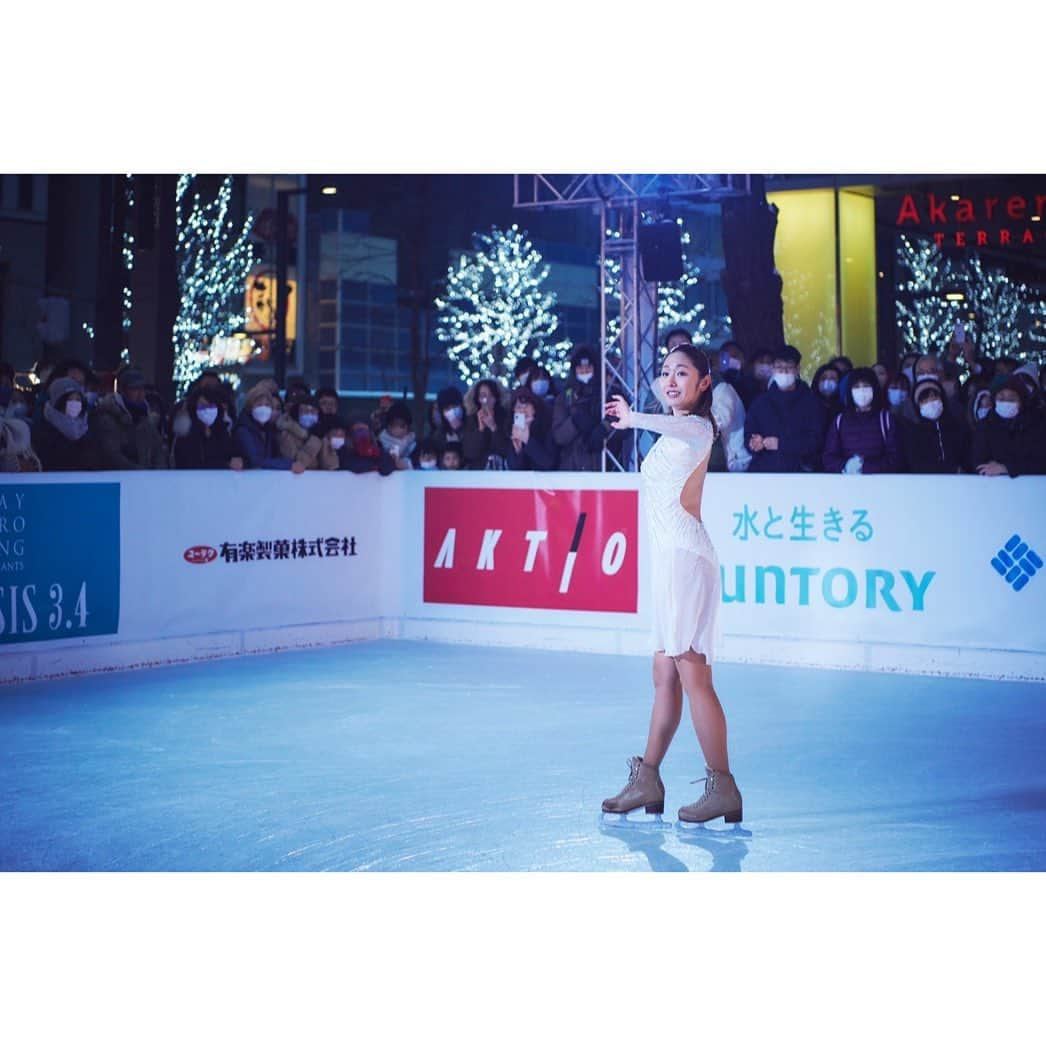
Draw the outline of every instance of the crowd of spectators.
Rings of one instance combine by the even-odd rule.
[[[308,470],[392,473],[403,470],[601,471],[605,447],[619,461],[627,459],[634,434],[612,429],[605,417],[599,352],[581,345],[570,356],[568,376],[560,382],[538,359],[521,359],[509,384],[485,376],[467,389],[442,388],[423,417],[415,418],[406,402],[384,397],[373,414],[345,411],[336,391],[292,380],[284,393],[268,378],[238,392],[215,372],[204,372],[181,400],[169,408],[139,369],[124,367],[108,393],[86,363],[68,359],[43,372],[34,394],[15,388],[12,367],[0,362],[0,468],[6,471],[161,469],[275,469],[300,474]],[[897,366],[856,367],[842,355],[817,368],[808,385],[800,375],[801,355],[793,346],[748,354],[733,340],[709,352],[713,377],[713,412],[721,434],[712,451],[711,472],[921,473],[1003,475],[1046,474],[1046,402],[1039,367],[1010,358],[980,358],[969,341],[951,341],[941,354],[907,354]],[[688,331],[676,328],[665,337],[664,351],[692,340]],[[662,409],[652,395],[640,409]]]

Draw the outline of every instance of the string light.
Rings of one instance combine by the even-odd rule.
[[[124,284],[122,290],[122,313],[121,322],[122,334],[121,363],[125,365],[130,364],[129,342],[132,323],[132,311],[133,301],[132,284],[134,264],[134,236],[130,230],[133,226],[133,209],[135,202],[133,174],[125,175],[124,192],[128,222],[123,231],[122,255],[124,274]]]
[[[196,176],[186,174],[179,177],[176,188],[176,251],[181,304],[173,330],[175,355],[174,378],[179,396],[183,396],[193,381],[211,361],[210,345],[214,339],[229,335],[246,321],[242,310],[234,311],[233,303],[243,303],[246,278],[255,262],[254,249],[248,238],[254,216],[249,215],[237,235],[228,216],[233,184],[231,175],[224,179],[214,200],[204,205],[198,192],[187,196]],[[239,383],[239,374],[232,372],[222,375],[236,387]]]
[[[524,234],[515,224],[505,231],[493,226],[490,234],[473,234],[473,254],[462,256],[447,269],[446,294],[435,301],[437,312],[436,337],[445,347],[462,380],[470,385],[485,377],[496,377],[510,384],[517,361],[527,356],[537,356],[552,374],[564,378],[569,370],[570,340],[552,341],[560,321],[553,311],[557,300],[555,293],[541,289],[551,270]]]

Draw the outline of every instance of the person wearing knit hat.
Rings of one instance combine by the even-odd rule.
[[[559,451],[559,471],[602,472],[604,444],[616,458],[621,458],[626,433],[615,431],[603,415],[602,381],[597,367],[601,363],[598,351],[591,346],[583,344],[575,347],[570,357],[570,374],[565,387],[556,397],[552,409],[551,436]]]
[[[116,391],[103,398],[89,418],[89,423],[96,434],[99,468],[116,470],[163,469],[169,467],[167,447],[157,421],[151,416],[146,395],[147,379],[139,369],[128,365],[118,372],[116,380]]]
[[[912,400],[919,421],[903,421],[901,445],[904,464],[908,472],[922,474],[955,474],[964,471],[969,454],[969,438],[966,430],[947,408],[947,394],[942,382],[931,376],[923,376],[915,385]]]
[[[246,396],[245,405],[238,418],[232,432],[238,457],[242,458],[246,468],[281,470],[289,470],[298,475],[305,471],[305,465],[281,454],[275,419],[275,405],[278,400],[269,383],[272,379],[267,379],[251,387]]]
[[[994,410],[974,432],[972,463],[975,470],[979,475],[996,476],[1046,475],[1046,421],[1041,414],[1031,409],[1024,382],[1015,378],[1008,378],[994,393]]]
[[[32,437],[34,448],[45,471],[93,470],[99,466],[95,435],[90,432],[83,387],[71,377],[60,377],[51,381],[41,419],[34,427]]]

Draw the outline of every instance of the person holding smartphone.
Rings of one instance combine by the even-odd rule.
[[[719,559],[701,520],[702,493],[712,447],[719,434],[712,412],[712,378],[706,354],[690,345],[679,345],[664,358],[657,389],[665,414],[635,413],[623,397],[616,394],[604,408],[615,429],[641,428],[662,434],[643,461],[641,497],[651,542],[654,701],[645,753],[629,760],[629,779],[622,791],[602,803],[603,812],[624,815],[641,807],[649,814],[663,814],[666,791],[658,770],[680,723],[684,690],[706,766],[705,794],[677,812],[681,823],[702,823],[722,816],[728,824],[742,821],[742,797],[730,772],[725,715],[713,685],[712,672],[721,591]]]
[[[548,409],[544,401],[527,388],[520,388],[513,393],[510,410],[512,424],[506,458],[510,470],[552,471],[556,469],[558,461],[557,449],[551,437],[551,424]]]

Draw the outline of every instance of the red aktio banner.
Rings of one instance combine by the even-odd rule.
[[[638,493],[634,491],[481,489],[429,487],[425,490],[424,545],[424,602],[437,603],[634,613],[637,609],[638,567]]]

